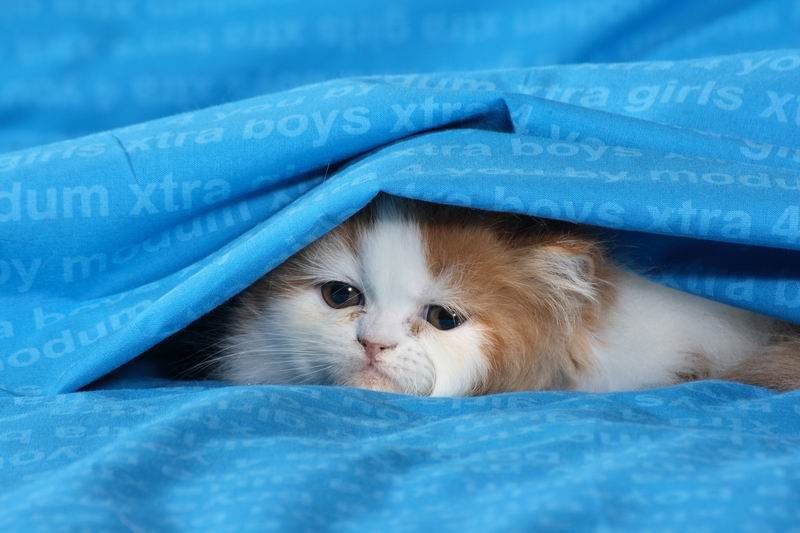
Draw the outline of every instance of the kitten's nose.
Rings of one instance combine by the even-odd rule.
[[[373,361],[377,358],[378,354],[385,350],[394,348],[398,345],[385,342],[368,339],[358,338],[358,342],[362,345],[369,360]]]

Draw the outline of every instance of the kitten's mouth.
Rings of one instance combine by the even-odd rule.
[[[352,377],[348,385],[369,390],[395,392],[402,392],[396,381],[391,378],[374,366],[367,366]]]

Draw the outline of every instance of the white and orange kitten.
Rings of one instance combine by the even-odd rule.
[[[455,396],[538,389],[605,391],[639,389],[704,378],[730,379],[781,389],[800,387],[800,343],[784,339],[791,327],[776,320],[658,285],[615,265],[589,231],[574,225],[383,197],[273,271],[225,306],[221,348],[207,361],[215,378],[242,384],[334,384],[418,395]]]

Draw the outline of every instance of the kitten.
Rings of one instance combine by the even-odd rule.
[[[776,340],[791,327],[776,320],[658,285],[615,265],[603,250],[599,239],[589,231],[570,224],[382,197],[345,223],[300,252],[223,307],[225,319],[219,352],[208,360],[214,378],[241,384],[335,384],[418,395],[453,396],[536,389],[607,391],[639,389],[704,378],[730,379],[780,389],[800,387],[800,342]]]

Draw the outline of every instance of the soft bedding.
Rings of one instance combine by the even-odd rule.
[[[796,2],[714,2],[693,10],[688,3],[616,2],[599,16],[588,15],[586,3],[525,7],[530,19],[495,17],[473,7],[443,17],[445,23],[472,13],[480,46],[456,40],[421,62],[402,38],[390,54],[381,40],[362,54],[312,64],[322,79],[341,73],[354,75],[208,107],[244,94],[221,89],[233,71],[249,80],[255,51],[233,57],[224,47],[172,65],[188,78],[202,68],[217,81],[205,99],[177,104],[156,91],[141,105],[110,105],[103,111],[78,105],[43,114],[47,101],[2,100],[2,142],[27,148],[0,154],[0,528],[41,530],[328,529],[567,530],[790,529],[799,523],[800,393],[779,394],[735,384],[708,381],[624,394],[520,393],[470,399],[414,398],[337,388],[236,387],[131,376],[106,377],[164,338],[221,303],[381,194],[587,223],[604,228],[616,255],[665,285],[800,323],[800,43],[792,30],[800,20]],[[47,4],[51,24],[61,8],[66,26],[93,19],[82,46],[62,49],[86,64],[72,79],[84,96],[105,76],[110,87],[122,87],[125,35],[183,27],[146,1],[141,13],[105,12],[120,30],[113,37],[82,3]],[[13,95],[13,82],[46,73],[58,80],[59,55],[28,45],[12,32],[3,37],[12,69],[0,90]],[[321,23],[282,4],[278,9],[317,29],[299,39],[294,58],[320,58],[302,47],[322,43]],[[220,13],[217,27],[246,26],[251,7],[245,3]],[[505,65],[520,68],[407,75],[444,66],[466,69]],[[555,13],[581,30],[557,38]],[[32,16],[41,4],[31,3],[29,11],[17,6],[4,24]],[[524,45],[525,28],[545,36],[535,47]],[[439,21],[418,5],[397,12]],[[206,19],[196,21],[197,35],[218,35]],[[357,21],[357,5],[345,3],[341,12]],[[441,33],[408,22],[430,40]],[[54,144],[36,145],[44,138],[69,138]],[[71,138],[112,125],[126,127]],[[501,39],[499,30],[521,39]],[[131,73],[146,67],[133,61]]]
[[[12,409],[14,431],[3,434],[10,452],[3,456],[0,528],[25,530],[148,531],[323,531],[578,531],[790,531],[798,524],[798,395],[773,395],[763,390],[714,382],[704,382],[655,391],[601,395],[551,393],[499,395],[472,399],[424,399],[332,388],[168,386],[3,400],[4,413]]]

